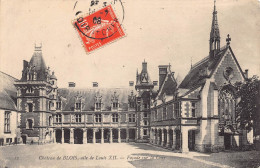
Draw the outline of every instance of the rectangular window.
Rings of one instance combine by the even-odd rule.
[[[56,109],[59,110],[61,109],[61,102],[56,102]]]
[[[118,103],[116,102],[113,103],[113,108],[118,108]]]
[[[4,132],[10,132],[10,116],[11,112],[10,111],[6,111],[5,114],[4,127]]]
[[[28,103],[28,112],[33,112],[33,104],[32,103]]]
[[[96,104],[96,109],[101,109],[101,104],[102,103],[98,102]]]
[[[112,121],[114,122],[118,122],[118,114],[112,114]]]
[[[157,119],[157,109],[155,109],[155,113],[154,118],[155,122]]]
[[[28,119],[27,121],[26,128],[29,129],[33,129],[33,119]]]
[[[144,120],[144,125],[147,126],[148,125],[148,121],[146,120]]]
[[[130,108],[135,108],[135,103],[134,102],[130,102],[129,104]]]
[[[180,103],[178,102],[174,104],[175,114],[175,115],[177,118],[180,117]]]
[[[192,117],[195,117],[196,113],[195,102],[192,102],[192,108],[191,106],[192,113]]]
[[[166,118],[166,114],[167,116],[166,111],[167,110],[166,107],[163,107],[163,120],[167,119]]]
[[[76,119],[76,123],[81,123],[81,114],[77,114],[75,115]]]
[[[135,114],[129,114],[129,122],[135,122]]]
[[[147,109],[148,107],[147,103],[144,103],[144,109]]]
[[[56,117],[56,121],[57,123],[61,123],[62,122],[61,115],[62,114],[57,114]]]
[[[76,109],[81,109],[81,103],[76,103]]]
[[[144,129],[143,131],[143,135],[147,136],[147,129]]]
[[[146,112],[144,112],[144,118],[147,118],[148,117],[148,113]]]
[[[100,123],[101,121],[101,114],[97,114],[96,113],[95,118],[96,123]]]

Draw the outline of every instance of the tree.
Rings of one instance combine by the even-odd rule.
[[[252,78],[248,78],[243,82],[238,82],[235,84],[237,91],[238,97],[240,97],[240,100],[236,108],[237,118],[238,128],[243,129],[249,130],[249,131],[253,128],[254,137],[255,137],[260,134],[260,82],[258,78],[258,76],[253,76]]]

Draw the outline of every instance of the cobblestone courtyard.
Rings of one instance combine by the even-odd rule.
[[[64,167],[121,167],[187,167],[198,168],[221,167],[259,167],[260,163],[259,159],[260,153],[255,151],[241,152],[223,152],[210,154],[206,154],[194,152],[191,152],[187,154],[177,153],[147,144],[139,144],[116,143],[112,144],[87,144],[83,145],[69,144],[59,144],[37,145],[29,145],[7,146],[0,148],[1,167]]]

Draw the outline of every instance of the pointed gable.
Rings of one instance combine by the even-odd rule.
[[[234,84],[234,83],[239,81],[243,81],[245,78],[244,74],[230,46],[228,46],[226,51],[222,56],[215,67],[214,71],[212,71],[212,78],[216,79],[215,80],[215,82],[218,87],[224,84],[230,83]]]
[[[138,88],[153,88],[154,86],[150,78],[150,76],[147,69],[147,62],[144,61],[142,64],[142,70],[140,74],[139,75],[137,70],[136,80],[136,84],[135,88],[137,89]]]
[[[218,64],[221,59],[226,52],[228,48],[229,47],[225,46],[223,47],[222,47],[218,53],[217,52],[216,59],[212,62],[210,62],[209,56],[206,57],[197,63],[191,68],[189,72],[185,77],[179,86],[179,88],[187,89],[191,89],[196,88],[205,84],[206,78],[210,77],[212,72],[214,72],[214,71]]]
[[[168,65],[167,72],[167,73],[161,86],[159,90],[158,97],[160,99],[164,99],[162,98],[170,95],[171,96],[175,94],[176,92],[177,87],[177,83],[174,77],[174,73],[170,71],[170,65]]]

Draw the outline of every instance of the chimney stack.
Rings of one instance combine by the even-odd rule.
[[[93,82],[93,87],[98,87],[98,82]]]
[[[68,85],[70,87],[75,87],[76,85],[76,83],[74,82],[69,82]]]
[[[168,65],[160,65],[158,66],[159,70],[159,90],[161,88],[161,84],[162,85],[165,78],[168,72],[167,73],[168,69]]]
[[[245,69],[244,75],[247,79],[248,77],[248,69]]]
[[[147,72],[147,61],[146,63],[144,59],[144,62],[142,64],[142,72]]]
[[[131,86],[129,87],[134,86],[134,81],[129,81],[129,86]]]
[[[27,62],[29,61],[23,60],[23,69],[26,69],[27,68],[29,63]]]
[[[153,81],[153,85],[156,86],[158,85],[158,81]]]

